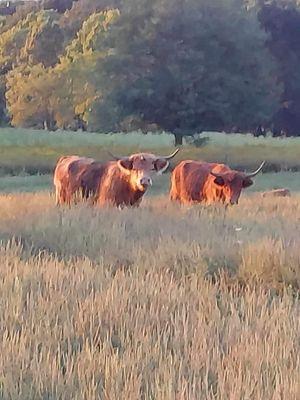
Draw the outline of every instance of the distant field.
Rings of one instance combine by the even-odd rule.
[[[0,177],[0,192],[4,193],[49,191],[53,191],[53,175],[28,175],[26,176],[10,176]],[[248,193],[255,192],[259,192],[271,189],[284,187],[289,189],[294,192],[300,192],[300,172],[280,172],[278,173],[271,173],[259,174],[255,179],[255,184],[243,192],[243,196],[247,196]],[[170,174],[164,174],[164,175],[156,178],[152,187],[148,191],[147,196],[160,195],[167,194],[169,189],[170,181]]]
[[[256,195],[243,197],[240,205],[226,210],[222,207],[180,207],[171,204],[164,198],[146,199],[140,209],[97,209],[81,206],[68,209],[57,209],[48,193],[0,195],[0,332],[0,399],[24,400],[41,399],[83,400],[151,400],[199,399],[199,393],[204,400],[253,399],[299,399],[300,347],[299,342],[300,320],[300,271],[299,238],[300,198],[266,200]]]
[[[150,134],[144,135],[140,133],[120,134],[109,134],[70,132],[50,132],[0,128],[0,175],[17,175],[25,171],[30,174],[40,173],[45,174],[52,171],[56,161],[61,155],[72,154],[91,156],[99,160],[109,160],[107,149],[121,155],[126,155],[136,151],[147,150],[162,154],[168,153],[174,149],[174,140],[172,135],[166,134]],[[267,161],[266,170],[286,170],[291,169],[300,170],[300,138],[281,139],[271,138],[255,138],[250,135],[237,134],[229,135],[218,133],[203,133],[210,139],[204,147],[198,148],[187,144],[183,146],[174,163],[186,158],[225,162],[234,167],[253,169],[257,167],[263,159]]]

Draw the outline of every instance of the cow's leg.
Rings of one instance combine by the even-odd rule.
[[[170,191],[169,197],[170,201],[176,202],[174,201],[179,201],[179,197],[177,193],[174,191]]]
[[[177,171],[173,171],[171,178],[171,186],[169,194],[169,197],[170,201],[181,201],[180,190],[181,186],[180,183],[180,179]]]
[[[70,190],[66,190],[65,197],[66,201],[65,201],[69,208],[71,207],[71,203],[73,195],[73,194]]]
[[[60,191],[58,186],[56,186],[55,189],[55,205],[58,206],[60,205]]]
[[[65,204],[67,201],[67,196],[65,188],[63,189],[61,189],[60,194],[60,204]]]
[[[55,202],[56,206],[62,205],[66,201],[65,196],[65,191],[61,184],[59,183],[58,183],[55,188]]]

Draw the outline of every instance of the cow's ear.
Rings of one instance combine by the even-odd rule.
[[[161,174],[168,168],[169,164],[170,163],[166,160],[162,158],[163,159],[157,159],[154,163],[154,169]]]
[[[246,188],[252,185],[253,185],[253,183],[252,179],[248,178],[245,178],[243,181],[243,188]]]
[[[224,186],[225,182],[223,178],[220,176],[219,176],[214,179],[214,183],[219,186]]]
[[[128,158],[125,158],[118,161],[119,168],[120,167],[122,169],[126,170],[127,172],[133,169],[133,161]]]

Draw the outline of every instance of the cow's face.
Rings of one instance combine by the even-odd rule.
[[[251,179],[244,174],[233,171],[231,172],[227,172],[222,174],[218,174],[218,176],[214,176],[214,183],[216,187],[216,192],[218,197],[226,204],[238,204],[239,199],[242,189],[251,186],[253,183],[252,179]]]
[[[164,158],[160,158],[152,154],[144,153],[140,153],[119,160],[118,164],[123,173],[127,175],[130,181],[131,185],[135,190],[146,191],[148,187],[152,185],[152,176],[155,174],[161,173],[168,168],[169,162]]]

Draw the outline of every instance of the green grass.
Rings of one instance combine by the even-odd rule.
[[[0,128],[0,142],[2,146],[7,147],[11,146],[26,147],[56,147],[56,146],[68,148],[73,146],[77,147],[84,146],[104,146],[113,147],[120,146],[154,148],[174,147],[174,136],[167,133],[153,133],[143,134],[140,132],[109,134],[111,133],[97,133],[61,131],[51,132],[43,130],[34,130],[15,128]],[[214,132],[205,132],[200,135],[209,138],[211,146],[230,147],[237,147],[250,146],[258,147],[267,145],[273,148],[279,147],[281,149],[286,147],[291,148],[295,146],[300,147],[300,138],[291,138],[281,139],[269,137],[265,138],[261,137],[255,138],[250,134],[236,134],[232,135]]]
[[[0,192],[5,193],[26,192],[53,191],[53,175],[27,175],[25,176],[8,176],[0,177]],[[287,188],[294,192],[300,192],[300,172],[282,172],[278,173],[271,173],[259,174],[255,179],[255,184],[243,192],[244,196],[252,192],[259,192],[276,188]],[[153,196],[167,194],[169,189],[170,181],[170,174],[165,174],[154,179],[153,187],[147,192],[147,196]]]
[[[154,134],[144,135],[138,132],[134,132],[127,134],[103,134],[95,133],[62,131],[50,132],[43,130],[35,130],[12,128],[0,128],[0,142],[2,146],[8,147],[12,146],[25,147],[32,147],[36,148],[47,147],[52,148],[59,147],[63,148],[78,147],[85,146],[83,147],[104,146],[112,147],[119,146],[140,146],[142,141],[142,146],[155,148],[173,146],[173,136],[165,133],[163,134]]]
[[[43,173],[51,173],[57,160],[61,155],[74,154],[90,156],[103,161],[110,159],[107,150],[111,150],[117,154],[124,155],[143,150],[150,151],[160,154],[168,153],[174,149],[174,139],[172,135],[166,134],[150,134],[144,135],[138,132],[127,134],[105,134],[74,132],[52,132],[2,128],[0,128],[0,174],[4,175],[9,174],[16,175],[24,171],[30,174]],[[225,162],[236,168],[245,168],[252,169],[257,167],[263,159],[267,161],[266,170],[277,170],[300,169],[300,138],[283,139],[269,138],[255,138],[250,135],[237,134],[229,135],[218,133],[204,133],[203,136],[208,136],[211,140],[203,147],[197,148],[188,144],[184,145],[173,163],[183,159],[199,159],[216,162]]]
[[[0,192],[4,193],[25,192],[36,192],[45,190],[49,191],[52,187],[52,175],[34,175],[32,176],[10,176],[0,177]]]

